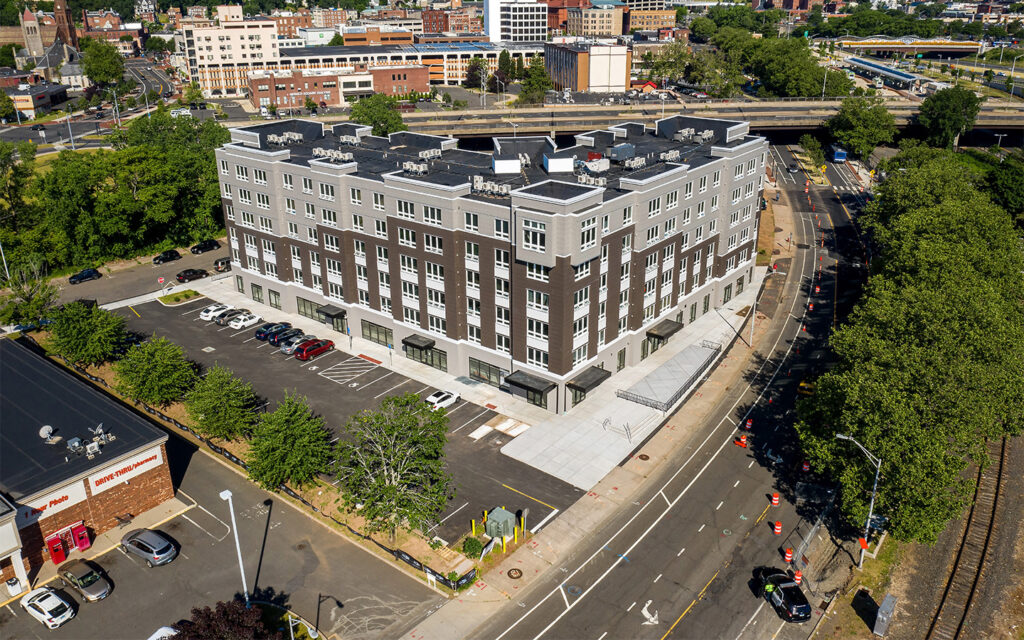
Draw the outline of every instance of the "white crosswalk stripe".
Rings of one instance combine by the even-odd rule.
[[[378,365],[357,357],[351,357],[348,359],[318,372],[319,375],[332,381],[339,384],[346,385],[356,378],[378,367]]]

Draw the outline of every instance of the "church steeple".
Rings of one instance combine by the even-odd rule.
[[[78,44],[77,33],[73,21],[71,12],[67,4],[66,0],[55,0],[54,7],[54,13],[57,29],[57,36],[66,44],[78,50]]]

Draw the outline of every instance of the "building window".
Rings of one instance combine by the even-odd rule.
[[[628,206],[623,209],[622,220],[622,224],[625,226],[633,223],[633,206]]]
[[[336,227],[337,225],[337,213],[334,211],[326,209],[321,210],[322,219],[322,223],[327,226]]]
[[[509,240],[509,221],[497,219],[494,222],[494,234],[496,238]]]
[[[302,177],[302,190],[304,193],[311,194],[313,191],[313,184],[311,179],[307,177]]]
[[[479,271],[467,270],[466,275],[467,287],[472,290],[474,289],[478,292],[480,285],[481,280]]]
[[[263,287],[257,284],[251,283],[251,289],[252,299],[256,302],[263,303]]]
[[[578,290],[574,294],[574,309],[579,309],[585,306],[589,306],[590,299],[589,298],[589,287],[584,287]]]
[[[393,338],[393,333],[391,329],[375,324],[366,320],[361,320],[361,333],[363,338],[372,342],[388,347],[392,347],[394,343]]]
[[[436,226],[442,226],[442,222],[441,209],[436,207],[424,206],[424,223]]]
[[[474,213],[467,212],[464,214],[465,224],[465,229],[468,231],[478,231],[479,227],[479,218],[478,214]]]
[[[543,311],[547,311],[549,307],[549,294],[547,293],[530,289],[527,289],[527,307]]]
[[[585,344],[573,350],[573,367],[577,366],[587,360],[588,345]]]
[[[527,219],[523,219],[523,248],[530,250],[542,252],[546,250],[546,225],[540,222]]]
[[[649,211],[648,212],[649,218],[654,217],[660,214],[662,210],[661,207],[661,197],[655,198],[649,201],[648,206]]]
[[[667,193],[666,196],[666,211],[675,209],[678,205],[678,190]]]
[[[357,206],[362,204],[361,190],[357,188],[350,188],[350,203]]]
[[[335,236],[324,234],[324,246],[326,250],[335,252],[339,252],[339,239]]]
[[[443,243],[441,237],[428,234],[424,234],[424,248],[426,252],[438,254],[443,254]]]
[[[591,272],[591,262],[589,261],[587,262],[573,267],[574,273],[574,280],[578,281],[585,278],[589,276]]]
[[[508,372],[499,367],[471,357],[469,359],[469,376],[473,379],[484,382],[495,387],[500,387],[504,382],[504,378]]]
[[[582,222],[581,227],[581,233],[580,238],[581,250],[586,250],[596,246],[596,228],[597,220],[595,216]]]
[[[373,206],[374,210],[380,211],[384,211],[385,209],[384,195],[380,193],[373,193]]]
[[[244,166],[240,165],[236,165],[236,179],[240,181],[244,181],[248,182],[248,168]]]
[[[415,207],[414,203],[407,201],[397,200],[397,213],[399,217],[410,219],[415,219]]]
[[[416,232],[410,229],[402,228],[400,227],[398,231],[399,244],[403,246],[416,248]]]

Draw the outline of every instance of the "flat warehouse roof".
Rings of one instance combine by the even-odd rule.
[[[164,442],[168,435],[122,404],[26,346],[10,339],[0,341],[0,492],[17,501],[109,463],[115,459],[143,447]],[[104,433],[113,435],[115,439],[102,445],[101,451],[90,460],[83,454],[72,453],[67,446],[69,438],[80,437],[83,446],[92,441],[94,429],[102,423]],[[38,434],[45,424],[54,429],[50,444]]]

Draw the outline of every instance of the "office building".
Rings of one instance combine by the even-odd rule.
[[[626,32],[629,33],[636,31],[659,31],[663,29],[674,29],[676,25],[676,15],[674,10],[630,10],[627,14],[627,27]]]
[[[556,89],[584,92],[619,93],[626,91],[630,84],[630,72],[632,64],[632,52],[628,46],[615,44],[602,44],[583,41],[562,43],[546,43],[544,47],[544,57],[545,67]]]
[[[621,6],[609,5],[602,5],[589,8],[571,8],[567,10],[567,16],[565,28],[565,34],[572,36],[596,37],[605,36],[617,36],[623,34],[623,10]]]
[[[309,10],[305,9],[301,9],[294,11],[275,11],[268,17],[277,24],[277,29],[279,37],[290,38],[297,36],[297,30],[302,28],[306,29],[314,27],[313,16]]]
[[[484,0],[484,30],[491,42],[543,42],[547,37],[548,10],[546,5],[535,0]]]
[[[505,389],[555,413],[583,401],[589,387],[575,382],[583,375],[598,382],[614,372],[640,363],[681,328],[728,301],[751,282],[767,141],[748,132],[749,123],[674,115],[659,121],[654,129],[634,122],[577,135],[572,146],[559,149],[550,137],[496,137],[493,152],[463,151],[454,139],[399,131],[386,138],[370,136],[370,127],[347,123],[326,128],[316,121],[286,120],[231,129],[231,142],[215,151],[236,287],[256,303],[299,314],[326,325],[317,332],[338,341],[349,333],[394,349],[394,358],[406,357],[457,376],[466,376]]]
[[[279,59],[277,23],[268,19],[243,19],[241,6],[233,5],[217,6],[219,24],[200,23],[196,24],[183,23],[179,50],[183,52],[189,82],[198,82],[208,97],[225,94],[234,95],[246,84],[249,71],[274,64]],[[220,77],[219,86],[212,86],[206,79],[215,73]],[[234,88],[231,92],[225,91],[228,87]]]
[[[347,101],[376,93],[400,96],[414,92],[429,93],[429,69],[421,65],[413,65],[369,68],[364,64],[354,68],[337,71],[312,70],[306,71],[295,71],[290,74],[255,71],[249,75],[248,97],[253,107],[275,105],[280,109],[303,109],[307,98],[330,107],[342,106]]]
[[[347,20],[347,11],[339,8],[325,8],[315,7],[310,10],[312,15],[312,26],[321,28],[326,27],[332,27],[345,24]]]

